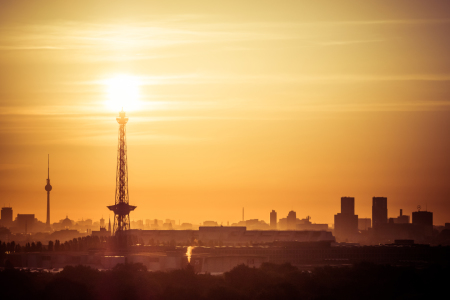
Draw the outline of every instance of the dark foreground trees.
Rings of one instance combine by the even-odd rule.
[[[170,272],[148,272],[143,264],[131,264],[119,265],[109,271],[100,271],[83,266],[69,266],[57,274],[42,272],[21,271],[9,268],[0,271],[0,290],[2,299],[134,299],[201,299],[213,299],[217,300],[234,299],[356,299],[412,299],[437,298],[446,292],[446,286],[450,278],[450,268],[446,266],[429,266],[420,268],[377,265],[364,263],[349,267],[324,267],[309,271],[302,271],[288,264],[276,265],[267,263],[256,269],[241,265],[221,276],[213,276],[206,274],[195,274],[192,267]]]

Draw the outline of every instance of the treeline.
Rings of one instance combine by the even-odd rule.
[[[195,274],[191,265],[185,269],[168,272],[147,272],[143,264],[122,264],[109,271],[100,271],[83,266],[67,266],[61,273],[55,273],[22,271],[7,267],[0,272],[0,289],[2,293],[2,299],[93,299],[109,299],[113,300],[128,299],[138,300],[151,299],[170,300],[174,299],[219,300],[231,299],[236,300],[256,299],[260,300],[279,299],[430,299],[441,297],[447,293],[447,284],[450,278],[449,266],[429,266],[424,268],[400,267],[364,263],[349,267],[325,267],[317,268],[312,271],[302,271],[288,264],[280,265],[265,263],[258,269],[240,265],[221,276],[214,276],[207,274]]]
[[[0,256],[6,253],[37,252],[54,251],[58,252],[63,251],[87,251],[91,249],[99,249],[112,250],[117,249],[118,245],[117,237],[113,236],[88,236],[84,237],[78,237],[61,243],[60,240],[50,241],[45,245],[39,241],[35,242],[28,242],[23,245],[17,244],[14,241],[10,242],[4,242],[0,241]],[[204,246],[205,244],[200,241],[194,240],[188,240],[184,243],[177,243],[173,240],[169,241],[150,240],[147,244],[141,238],[131,235],[127,237],[126,243],[128,246],[137,245],[141,245],[160,246],[174,248],[177,246]],[[223,245],[220,243],[213,243],[211,242],[207,245],[212,246]]]
[[[6,243],[0,241],[0,253],[11,253],[32,252],[55,251],[86,251],[90,249],[105,249],[111,246],[114,242],[113,237],[85,236],[87,237],[80,237],[67,241],[63,243],[58,240],[53,241],[49,241],[47,245],[43,245],[40,241],[34,242],[28,242],[23,245],[17,244],[14,241]]]

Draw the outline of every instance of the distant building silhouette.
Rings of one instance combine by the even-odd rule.
[[[91,236],[97,236],[101,237],[99,236],[106,237],[111,236],[111,232],[105,229],[107,228],[104,227],[100,227],[100,230],[99,231],[95,231],[93,230],[91,234],[93,235]],[[63,230],[62,232],[64,232]]]
[[[215,221],[204,221],[203,224],[203,226],[219,226],[219,224]]]
[[[1,225],[8,228],[12,226],[13,222],[13,212],[12,207],[3,207],[1,211]]]
[[[288,213],[287,220],[287,229],[290,230],[295,230],[296,228],[296,221],[297,223],[296,213],[295,211],[291,211]]]
[[[231,226],[234,227],[246,227],[248,231],[249,230],[269,230],[271,229],[269,224],[268,224],[262,220],[256,219],[248,219],[250,220],[240,221],[237,223],[232,223]]]
[[[372,216],[372,227],[375,229],[381,225],[381,224],[385,224],[388,223],[387,197],[373,197]]]
[[[191,223],[183,223],[180,225],[180,229],[183,230],[191,230],[193,226],[192,225]]]
[[[323,224],[311,223],[310,219],[312,218],[309,216],[307,216],[307,218],[301,220],[297,219],[296,226],[296,230],[305,231],[326,231],[330,228],[328,228],[328,224]]]
[[[159,228],[158,221],[157,219],[154,219],[153,222],[150,227],[152,230],[155,230]]]
[[[412,214],[412,223],[417,225],[428,226],[433,226],[433,212],[423,211],[418,210],[420,211],[414,212]]]
[[[419,206],[419,211],[412,213],[412,223],[409,223],[409,216],[404,216],[402,209],[398,218],[389,218],[389,223],[382,223],[381,220],[383,220],[387,213],[387,208],[382,207],[386,204],[386,198],[381,198],[381,205],[379,202],[379,221],[376,226],[374,225],[372,229],[372,243],[388,243],[397,240],[411,240],[415,242],[422,243],[426,242],[433,234],[433,229],[432,212],[421,212]]]
[[[58,230],[73,229],[74,226],[75,228],[75,223],[73,220],[69,219],[67,215],[66,214],[66,218],[59,221],[60,222],[53,223],[53,228],[54,230]]]
[[[35,221],[35,215],[33,214],[18,214],[16,220],[16,225],[19,232],[25,233],[29,233],[33,231],[33,229]]]
[[[165,230],[172,230],[173,228],[173,226],[171,222],[165,222],[164,224],[163,222],[162,228]]]
[[[353,238],[357,234],[358,230],[358,215],[354,215],[354,197],[341,197],[341,213],[336,214],[334,217],[334,234],[338,240],[347,240]]]
[[[393,223],[400,224],[406,224],[410,223],[410,217],[406,215],[403,215],[403,211],[404,210],[400,209],[400,215],[396,218],[392,218]]]
[[[271,210],[273,211],[270,214],[270,225],[271,229],[277,229],[277,214],[275,210]]]
[[[155,241],[166,242],[173,240],[177,243],[193,239],[193,238],[204,244],[209,246],[214,245],[233,245],[240,246],[251,244],[267,243],[277,241],[300,241],[304,242],[319,241],[327,241],[334,242],[335,240],[331,232],[327,231],[304,231],[302,232],[294,230],[289,231],[271,230],[248,230],[242,226],[200,226],[198,230],[174,230],[170,231],[156,230],[133,230],[127,234],[136,236],[146,242],[152,239]]]
[[[355,202],[354,197],[341,197],[341,214],[348,215],[354,215],[354,210]]]
[[[80,221],[81,220],[77,221],[77,224],[80,226],[92,226],[92,222],[93,223],[91,219],[87,219],[85,220],[83,219]]]

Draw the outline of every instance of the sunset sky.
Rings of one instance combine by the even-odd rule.
[[[398,217],[400,207],[408,216],[419,205],[433,212],[435,226],[450,222],[450,1],[58,1],[0,1],[0,110],[1,116],[0,205],[11,205],[14,213],[33,213],[44,222],[46,213],[47,154],[50,154],[51,202],[51,222],[68,217],[72,219],[114,217],[105,206],[114,204],[118,125],[115,119],[122,104],[111,105],[111,92],[116,78],[128,78],[137,89],[136,94],[122,100],[129,119],[127,130],[130,204],[137,206],[130,219],[172,219],[195,223],[213,219],[224,224],[240,221],[243,206],[246,219],[269,219],[269,212],[275,208],[280,219],[294,209],[300,219],[310,215],[313,223],[333,223],[333,215],[340,211],[340,196],[354,196],[356,204],[355,211],[361,217],[371,217],[372,196],[388,196],[388,217]]]

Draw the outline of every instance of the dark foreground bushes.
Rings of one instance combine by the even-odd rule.
[[[386,266],[362,263],[351,267],[330,267],[316,268],[313,272],[301,271],[289,264],[277,265],[267,263],[258,269],[241,265],[221,276],[195,274],[191,267],[170,272],[147,272],[145,266],[138,264],[117,265],[113,270],[101,272],[84,266],[68,267],[58,274],[39,272],[20,271],[10,268],[0,271],[0,287],[1,299],[41,299],[45,300],[60,299],[131,299],[135,300],[148,299],[194,299],[198,300],[207,299],[221,300],[230,299],[349,299],[412,299],[435,298],[446,294],[446,286],[450,278],[450,268],[446,266],[430,266],[422,268]]]

